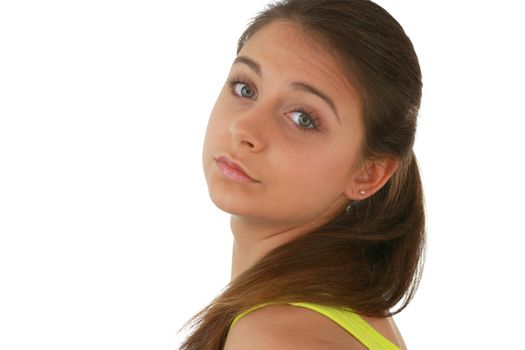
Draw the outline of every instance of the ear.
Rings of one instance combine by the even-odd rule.
[[[392,158],[383,158],[385,159],[372,160],[368,160],[364,162],[360,169],[351,176],[348,181],[345,189],[345,193],[348,198],[352,200],[361,200],[369,197],[381,189],[394,173],[397,169],[399,165],[399,160]]]

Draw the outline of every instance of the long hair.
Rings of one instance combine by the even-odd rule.
[[[181,350],[222,350],[231,321],[241,312],[254,306],[269,302],[284,303],[298,301],[350,308],[363,315],[382,317],[399,312],[405,308],[414,295],[421,275],[424,247],[424,231],[425,223],[422,186],[413,146],[422,91],[421,71],[413,45],[398,22],[380,6],[368,0],[286,0],[273,3],[255,17],[238,41],[238,53],[254,33],[275,20],[287,20],[297,24],[309,38],[314,39],[337,59],[347,76],[357,87],[363,102],[362,116],[366,135],[361,148],[361,159],[377,159],[383,157],[392,157],[400,161],[400,165],[390,179],[378,192],[366,199],[355,202],[345,211],[326,224],[269,252],[250,268],[230,282],[218,297],[189,321],[193,332],[182,345]]]

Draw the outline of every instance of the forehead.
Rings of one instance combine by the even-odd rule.
[[[277,79],[289,81],[305,81],[327,92],[336,100],[340,100],[341,104],[351,99],[353,106],[359,108],[359,94],[357,88],[349,80],[346,73],[335,56],[329,53],[323,46],[319,39],[306,33],[296,24],[289,21],[279,20],[266,25],[252,35],[240,50],[239,55],[248,56],[260,64],[264,79]]]

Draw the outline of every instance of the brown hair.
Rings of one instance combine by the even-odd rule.
[[[422,93],[421,73],[417,57],[411,42],[398,22],[381,7],[367,0],[289,0],[271,4],[254,18],[239,40],[237,54],[255,32],[276,20],[287,20],[298,24],[307,36],[319,43],[337,58],[347,74],[347,78],[357,86],[363,102],[363,120],[365,127],[365,137],[361,154],[362,159],[392,157],[400,161],[400,165],[389,180],[377,193],[366,199],[352,203],[348,212],[343,212],[328,223],[271,251],[253,266],[233,280],[220,295],[190,321],[193,326],[193,332],[182,345],[183,350],[221,350],[231,322],[241,311],[266,302],[282,303],[300,301],[350,308],[361,314],[380,317],[399,312],[407,306],[417,288],[422,268],[424,241],[424,217],[423,194],[417,162],[412,149],[415,137],[416,121]]]

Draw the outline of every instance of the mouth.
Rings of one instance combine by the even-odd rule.
[[[228,178],[236,182],[245,183],[255,183],[259,182],[248,175],[244,169],[241,166],[225,156],[221,156],[216,158],[215,159],[216,163],[220,171]]]

